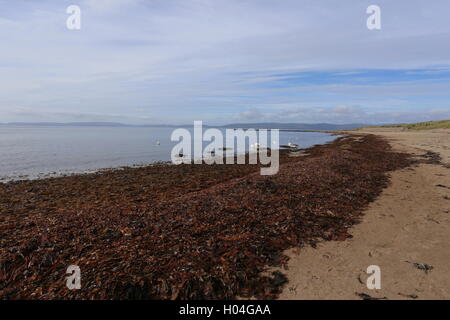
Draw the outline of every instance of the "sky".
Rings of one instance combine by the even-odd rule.
[[[269,0],[13,0],[0,0],[0,122],[59,122],[102,121],[136,124],[185,124],[199,119],[210,125],[240,122],[359,123],[376,124],[450,119],[450,2],[446,0]],[[378,5],[381,10],[381,30],[369,30],[366,26],[368,5]],[[81,8],[81,30],[68,30],[66,22],[70,15],[65,11],[72,4]]]

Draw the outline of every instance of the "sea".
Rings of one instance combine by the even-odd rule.
[[[105,169],[118,168],[126,166],[142,166],[163,161],[170,161],[172,148],[179,142],[170,140],[175,128],[167,127],[149,127],[65,126],[0,126],[0,182],[15,180],[34,179],[80,173],[87,173]],[[336,137],[328,133],[280,131],[280,145],[291,143],[296,144],[301,148],[306,148],[314,145],[327,143],[333,141]],[[204,142],[205,148],[210,142]],[[191,133],[193,128],[187,128]],[[220,129],[225,135],[225,129]]]

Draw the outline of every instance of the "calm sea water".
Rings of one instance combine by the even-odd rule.
[[[0,128],[0,181],[5,181],[13,179],[26,179],[44,177],[50,175],[55,175],[86,172],[115,167],[149,164],[158,161],[169,161],[172,148],[177,142],[169,141],[174,128],[116,127],[55,127],[5,126]],[[290,142],[295,143],[303,148],[332,141],[336,137],[323,133],[280,132],[280,145]],[[205,147],[209,142],[204,142]]]

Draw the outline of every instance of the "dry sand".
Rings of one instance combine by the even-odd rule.
[[[435,164],[420,164],[391,173],[391,185],[383,191],[382,195],[367,209],[361,223],[352,228],[350,232],[354,238],[341,242],[326,242],[319,244],[316,249],[308,247],[300,250],[288,250],[289,259],[288,270],[283,271],[287,276],[289,281],[280,297],[282,299],[362,299],[355,293],[364,293],[376,298],[401,299],[450,299],[450,167],[445,166],[450,164],[450,130],[408,131],[389,129],[369,129],[359,133],[374,133],[388,139],[395,150],[421,156],[428,151],[439,153],[444,165]],[[381,290],[369,290],[366,285],[367,275],[366,270],[369,265],[378,265],[381,269]],[[427,273],[416,268],[409,262],[426,263],[434,268]]]

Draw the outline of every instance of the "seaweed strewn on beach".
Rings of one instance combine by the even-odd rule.
[[[159,166],[35,181],[22,181],[0,185],[0,299],[226,299],[240,297],[275,298],[287,279],[279,272],[267,273],[268,266],[284,266],[288,258],[282,252],[288,248],[312,245],[324,240],[344,240],[351,236],[347,230],[360,219],[362,212],[388,184],[388,171],[408,166],[410,162],[408,155],[392,152],[387,142],[370,134],[362,137],[345,137],[327,145],[317,146],[307,150],[308,156],[291,158],[283,155],[280,172],[273,176],[260,176],[257,165],[201,165]],[[66,288],[65,271],[70,264],[81,267],[81,290],[70,290]]]

